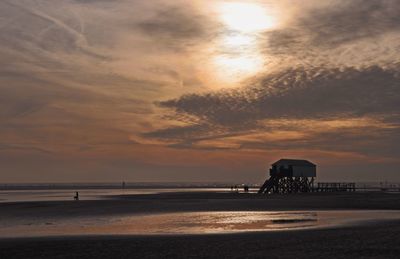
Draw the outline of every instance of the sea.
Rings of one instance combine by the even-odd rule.
[[[19,202],[42,201],[62,201],[73,200],[78,191],[80,200],[96,200],[111,199],[117,196],[126,195],[149,194],[154,194],[172,192],[214,192],[239,191],[243,191],[243,185],[228,183],[49,183],[5,184],[0,184],[0,202]],[[256,185],[250,185],[251,192],[256,192],[258,188]]]
[[[41,201],[62,201],[73,200],[78,191],[80,200],[94,200],[111,199],[117,196],[125,195],[152,194],[172,192],[221,192],[234,191],[243,192],[245,185],[249,186],[249,192],[253,193],[257,192],[260,186],[257,184],[240,184],[227,182],[225,183],[198,183],[194,182],[174,183],[169,182],[158,183],[154,182],[150,183],[136,183],[121,182],[119,183],[27,183],[21,184],[14,183],[0,184],[0,202],[18,202]],[[357,191],[375,191],[400,192],[400,183],[388,182],[360,182],[356,184]]]

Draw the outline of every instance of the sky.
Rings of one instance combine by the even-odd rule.
[[[317,164],[317,181],[400,181],[400,0],[303,0],[258,1],[188,0],[1,0],[0,6],[0,183],[42,182],[84,182],[153,181],[262,183],[268,173],[269,164],[281,158],[307,159]]]

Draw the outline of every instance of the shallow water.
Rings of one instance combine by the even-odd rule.
[[[202,212],[168,213],[122,216],[83,217],[48,219],[12,219],[8,222],[1,222],[0,227],[0,237],[54,236],[77,235],[144,235],[167,234],[206,234],[266,231],[278,231],[330,227],[357,224],[373,221],[400,219],[400,211],[336,210],[338,211],[280,211],[260,212],[252,211],[230,212],[226,211],[220,212]]]
[[[230,190],[226,188],[139,188],[137,189],[93,189],[49,190],[0,190],[0,202],[14,202],[37,201],[58,201],[73,200],[76,191],[78,191],[81,200],[100,200],[114,197],[120,195],[154,194],[158,193],[177,192],[226,192]]]

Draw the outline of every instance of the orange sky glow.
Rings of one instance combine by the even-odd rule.
[[[4,0],[0,4],[0,182],[27,182],[198,181],[231,181],[258,183],[264,179],[270,163],[282,157],[309,159],[317,164],[319,180],[399,181],[400,131],[400,25],[400,3],[396,1],[359,1],[331,0],[281,1],[259,0],[238,1],[162,0],[141,1],[127,0],[113,1],[93,0],[49,1]]]

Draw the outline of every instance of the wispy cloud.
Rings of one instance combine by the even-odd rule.
[[[219,20],[215,1],[119,0],[80,0],[58,1],[3,0],[0,5],[0,149],[7,171],[17,167],[12,164],[21,159],[41,168],[34,158],[43,163],[48,159],[54,166],[66,156],[70,159],[68,163],[59,162],[67,167],[75,161],[80,164],[71,168],[84,174],[88,170],[105,172],[117,164],[117,169],[129,173],[132,167],[145,171],[142,176],[154,174],[161,178],[163,165],[167,166],[170,174],[182,175],[191,168],[201,172],[201,166],[226,170],[231,164],[246,173],[250,165],[257,164],[252,175],[266,164],[264,159],[285,155],[316,157],[327,164],[333,159],[383,163],[391,163],[399,157],[400,151],[394,143],[399,142],[400,110],[400,2],[395,0],[347,1],[343,0],[321,1],[255,1],[272,14],[276,12],[278,23],[267,30],[231,39],[229,48],[222,44],[224,37],[239,34]],[[244,50],[234,44],[250,38],[251,43],[245,55],[257,48],[253,54],[266,66],[256,65],[258,73],[236,85],[218,84],[214,55],[241,55]],[[185,167],[178,173],[180,163]]]

